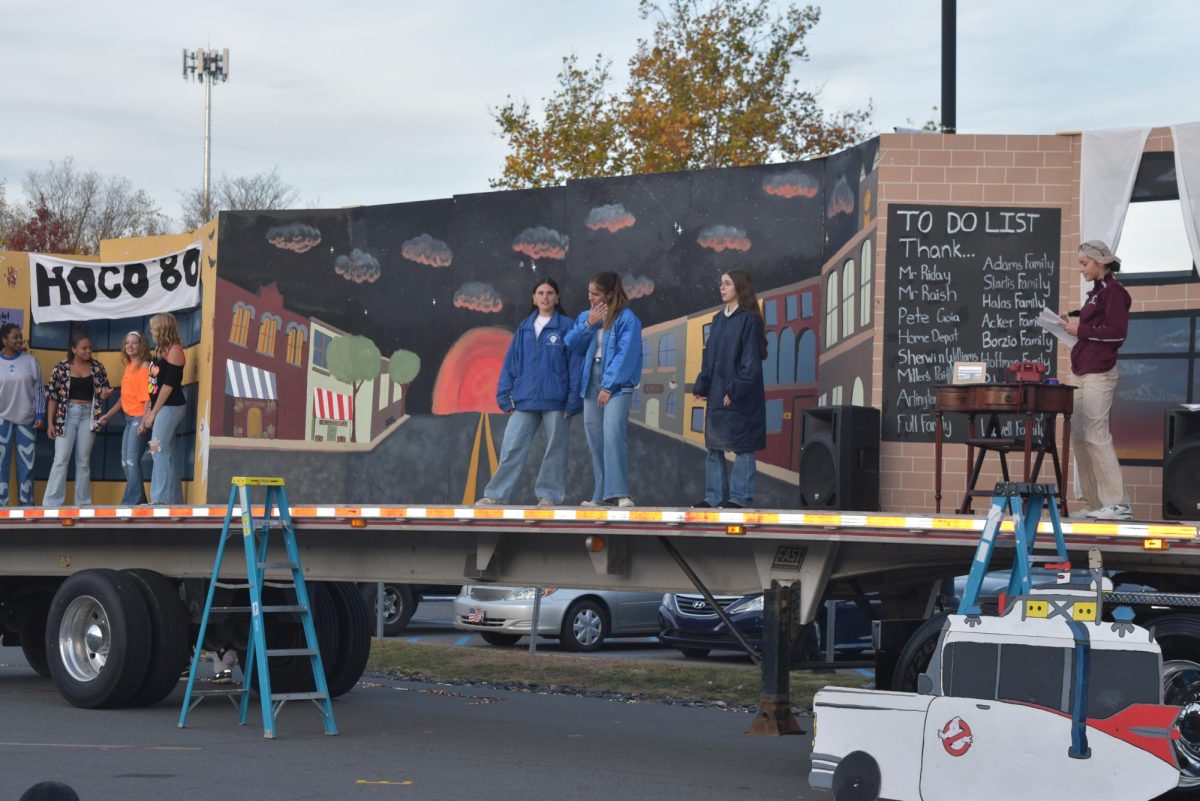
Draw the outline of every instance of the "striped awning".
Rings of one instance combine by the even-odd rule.
[[[353,400],[351,395],[342,394],[320,388],[314,388],[313,409],[314,417],[321,420],[353,420],[354,416]]]
[[[245,398],[265,400],[277,400],[277,387],[276,376],[273,372],[245,364],[231,359],[226,359],[226,379],[225,394],[237,398]]]

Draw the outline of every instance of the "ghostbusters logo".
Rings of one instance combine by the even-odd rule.
[[[960,757],[967,753],[973,743],[972,732],[968,724],[956,715],[938,731],[938,737],[947,753],[954,757]]]

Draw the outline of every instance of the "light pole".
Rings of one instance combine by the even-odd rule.
[[[216,81],[227,82],[229,74],[229,49],[218,50],[199,48],[191,52],[184,48],[182,57],[183,75],[185,82],[190,76],[205,85],[205,119],[202,212],[202,218],[205,222],[211,217],[210,190],[210,177],[211,101],[212,84]]]

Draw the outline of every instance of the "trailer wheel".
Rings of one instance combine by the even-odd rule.
[[[57,689],[71,704],[84,708],[106,708],[122,706],[129,701],[142,685],[150,655],[145,643],[150,639],[150,620],[146,605],[135,579],[113,570],[92,569],[78,572],[66,580],[55,594],[48,613],[46,628],[46,647],[51,675]]]
[[[327,584],[332,599],[337,620],[338,637],[340,644],[332,664],[326,663],[327,684],[331,697],[338,697],[354,687],[363,673],[370,654],[371,644],[371,623],[369,613],[361,593],[354,584],[341,582]]]
[[[24,655],[31,668],[40,675],[47,678],[51,677],[46,647],[46,628],[49,609],[53,596],[49,594],[38,594],[29,598],[22,610],[19,626],[20,643]]]
[[[318,644],[327,678],[339,648],[337,619],[329,591],[322,582],[309,582],[307,586]],[[314,688],[310,657],[306,656],[274,657],[268,660],[272,693],[311,692]],[[266,644],[269,649],[296,648],[305,647],[305,635],[299,616],[295,614],[269,614],[264,619]],[[295,590],[282,590],[272,587],[263,587],[263,605],[296,604]],[[246,665],[245,652],[240,650],[238,654],[243,671],[254,672],[254,665]]]
[[[835,801],[878,801],[881,786],[881,773],[877,761],[864,751],[855,751],[846,755],[839,763],[833,773],[831,790]]]
[[[122,572],[133,578],[141,592],[150,617],[149,661],[142,685],[129,701],[129,706],[152,706],[164,700],[173,690],[179,682],[181,671],[187,668],[191,649],[190,636],[190,621],[176,584],[165,576],[152,570],[130,569]]]
[[[916,693],[918,676],[927,670],[936,648],[939,637],[946,622],[946,615],[938,615],[928,619],[916,629],[900,651],[892,678],[891,690]]]
[[[1191,787],[1191,795],[1170,796],[1176,798],[1200,797],[1200,793],[1194,789],[1200,782],[1200,729],[1197,708],[1200,703],[1200,617],[1187,614],[1172,614],[1150,621],[1145,625],[1153,627],[1155,639],[1161,647],[1163,658],[1163,703],[1185,707],[1184,718],[1179,727],[1182,738],[1173,742],[1181,774],[1181,787]]]

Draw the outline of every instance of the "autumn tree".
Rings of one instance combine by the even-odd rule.
[[[279,175],[277,166],[268,171],[250,175],[230,177],[224,173],[210,188],[209,205],[205,210],[203,186],[181,192],[183,211],[182,224],[185,229],[199,228],[222,211],[287,209],[294,206],[299,201],[299,191]]]
[[[352,386],[352,402],[356,406],[357,393],[364,382],[378,378],[381,372],[381,353],[373,341],[365,336],[353,335],[335,337],[327,347],[327,362],[330,373],[336,380]],[[354,415],[351,434],[351,441],[356,441],[357,415]]]
[[[539,120],[526,102],[511,99],[491,112],[509,149],[500,178],[489,181],[494,188],[526,188],[562,184],[568,179],[745,165],[827,154],[866,137],[872,108],[827,113],[820,105],[819,90],[804,89],[792,73],[794,65],[809,59],[804,39],[820,19],[819,8],[790,6],[776,15],[769,0],[669,0],[664,9],[650,0],[640,0],[640,15],[657,19],[651,40],[640,39],[629,63],[629,80],[622,94],[610,93],[610,61],[601,55],[590,65],[582,65],[574,55],[564,58],[555,93],[544,101],[544,114]]]
[[[27,200],[19,215],[27,219],[35,217],[43,207],[66,228],[61,253],[97,254],[102,239],[161,234],[166,231],[168,222],[156,204],[145,191],[136,188],[128,178],[103,175],[94,170],[84,170],[76,166],[73,158],[67,157],[60,162],[50,162],[45,170],[30,170],[21,185]]]
[[[6,249],[29,252],[67,254],[74,253],[70,244],[70,233],[64,221],[46,207],[45,202],[41,202],[30,217],[22,222],[16,222],[5,232]]]

